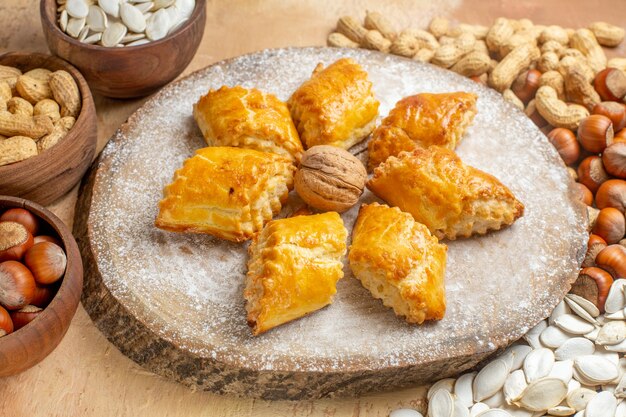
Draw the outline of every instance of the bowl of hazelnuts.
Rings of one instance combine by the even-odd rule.
[[[57,346],[65,334],[77,308],[82,291],[83,269],[78,247],[69,229],[57,216],[38,204],[16,197],[0,196],[0,377],[19,373],[39,363]]]

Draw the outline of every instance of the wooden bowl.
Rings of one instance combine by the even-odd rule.
[[[59,58],[44,54],[14,52],[0,55],[0,65],[13,66],[25,71],[35,68],[46,68],[52,71],[64,70],[70,73],[77,82],[82,97],[82,108],[75,124],[66,137],[53,147],[39,155],[19,162],[0,167],[0,195],[7,195],[16,196],[31,200],[43,205],[47,205],[68,192],[81,178],[91,163],[94,156],[97,142],[97,123],[95,107],[91,93],[85,80],[77,69]]]
[[[44,359],[59,343],[65,334],[75,313],[81,296],[83,279],[83,270],[81,258],[76,242],[70,231],[64,223],[52,213],[43,207],[30,201],[19,198],[6,196],[0,196],[0,210],[16,207],[25,208],[37,216],[44,223],[56,232],[62,243],[67,256],[67,264],[66,271],[56,295],[45,309],[30,323],[15,332],[0,338],[0,377],[17,374],[35,365]]]
[[[119,98],[130,98],[144,96],[154,92],[178,76],[187,66],[197,51],[204,32],[206,20],[206,0],[196,0],[195,9],[187,22],[172,34],[160,40],[133,47],[113,48],[84,44],[62,32],[56,21],[56,0],[41,0],[40,11],[43,29],[50,51],[75,65],[82,72],[93,91],[108,97]]]

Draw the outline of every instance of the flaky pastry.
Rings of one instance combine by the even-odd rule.
[[[255,237],[249,248],[248,270],[244,295],[246,302],[247,320],[255,336],[270,329],[320,309],[331,303],[336,290],[336,282],[343,277],[343,267],[342,258],[345,254],[347,233],[340,216],[335,212],[327,212],[322,214],[294,217],[270,221],[260,234]]]
[[[155,224],[159,228],[170,231],[182,232],[207,233],[227,240],[240,241],[250,239],[253,234],[261,230],[264,224],[280,211],[293,185],[294,166],[289,158],[280,155],[235,147],[207,147],[197,150],[195,155],[184,162],[183,167],[176,171],[172,182],[164,188],[164,196],[159,205],[159,211]]]
[[[467,128],[473,120],[476,113],[476,103],[477,97],[474,93],[459,92],[435,94],[431,93],[421,93],[401,99],[375,130],[368,145],[369,160],[368,165],[371,170],[391,156],[396,156],[403,151],[411,151],[419,146],[425,148],[432,145],[442,146],[453,150],[461,140]]]
[[[447,246],[439,243],[424,225],[416,222],[409,213],[403,213],[400,209],[374,203],[361,206],[353,232],[349,255],[350,268],[354,274],[375,298],[381,299],[384,305],[392,308],[397,316],[404,316],[408,322],[421,324],[426,320],[441,320],[444,316],[446,307],[444,279],[446,262]]]
[[[318,145],[331,145],[347,149],[366,138],[372,131],[374,127],[379,105],[372,91],[372,86],[367,74],[358,63],[349,58],[343,58],[325,68],[320,63],[315,70],[311,78],[303,83],[293,94],[288,102],[289,107],[301,139],[306,148]]]
[[[193,108],[193,115],[206,141],[209,146],[230,146],[247,148],[265,152],[270,152],[286,156],[297,162],[303,151],[302,145],[286,104],[271,94],[262,92],[256,89],[246,89],[240,86],[230,87],[224,86],[217,90],[211,90],[205,95],[200,98]]]
[[[464,164],[453,151],[437,146],[432,146],[427,149],[418,148],[411,152],[403,152],[397,157],[390,157],[375,169],[373,177],[368,181],[367,186],[373,193],[391,205],[412,214],[415,220],[426,225],[433,234],[439,238],[453,239],[479,234],[483,234],[490,230],[497,230],[512,223],[523,215],[524,207],[515,197],[509,189],[493,176],[475,168]]]

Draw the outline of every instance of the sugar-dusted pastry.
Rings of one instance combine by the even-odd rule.
[[[403,212],[399,209],[373,203],[361,207],[353,232],[349,255],[350,267],[355,276],[372,294],[375,298],[381,299],[385,306],[393,308],[396,315],[405,317],[408,322],[420,324],[426,320],[439,320],[444,317],[446,306],[444,279],[446,262],[447,246],[439,243],[424,225],[415,221],[410,214]]]
[[[411,152],[403,152],[397,157],[390,157],[375,170],[367,185],[372,192],[387,203],[413,215],[415,220],[426,225],[433,234],[439,238],[453,239],[479,234],[483,234],[490,230],[497,230],[512,223],[523,215],[524,207],[507,187],[493,176],[463,163],[453,151],[437,146],[432,146],[427,149],[418,148]]]
[[[270,152],[290,157],[293,161],[298,161],[303,150],[302,145],[286,104],[271,94],[262,92],[256,89],[246,89],[240,86],[232,87],[224,86],[217,90],[211,90],[194,104],[193,115],[206,141],[209,146],[230,146],[247,148],[265,152]]]
[[[294,165],[288,157],[249,149],[230,147],[208,147],[197,150],[195,155],[184,162],[183,167],[176,171],[172,182],[164,188],[164,196],[159,205],[159,212],[155,223],[157,227],[168,231],[183,232],[205,233],[233,241],[242,241],[251,238],[253,234],[261,230],[264,224],[279,212],[293,186]]]
[[[477,111],[476,106],[477,97],[474,93],[458,92],[437,94],[429,93],[418,94],[404,98],[398,102],[388,115],[375,130],[368,145],[369,160],[368,165],[371,170],[391,156],[396,156],[403,151],[411,151],[417,147],[427,147],[433,145],[442,146],[453,150],[461,140],[467,127],[471,124]]]
[[[331,145],[347,149],[366,138],[374,129],[379,103],[375,98],[372,89],[372,84],[368,79],[368,75],[357,62],[349,58],[343,58],[325,68],[321,64],[315,69],[311,78],[303,83],[292,95],[288,103],[292,116],[302,141],[306,148],[318,145]]]
[[[336,290],[336,282],[343,277],[343,267],[342,258],[346,251],[347,232],[339,215],[334,211],[321,214],[293,217],[270,221],[260,234],[256,236],[249,248],[248,270],[244,295],[246,302],[247,320],[255,336],[270,329],[320,309],[331,303]]]

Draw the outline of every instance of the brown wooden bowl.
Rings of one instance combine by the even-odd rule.
[[[113,48],[84,44],[62,32],[56,21],[56,0],[41,0],[40,11],[43,29],[50,51],[75,65],[82,72],[93,91],[108,97],[119,98],[130,98],[144,96],[154,92],[178,76],[187,66],[197,51],[204,32],[206,20],[206,0],[196,0],[195,9],[187,22],[172,34],[160,40],[133,47]]]
[[[75,240],[67,226],[55,215],[43,207],[30,201],[19,198],[6,196],[0,196],[0,211],[10,208],[17,207],[27,209],[38,217],[45,224],[55,231],[62,243],[67,256],[67,264],[66,271],[56,295],[45,309],[30,323],[18,330],[0,338],[0,377],[17,374],[35,365],[44,359],[59,343],[65,334],[74,315],[81,297],[83,278],[83,268],[80,254]]]
[[[77,82],[82,97],[82,108],[75,124],[66,137],[54,146],[41,154],[19,162],[0,167],[0,195],[7,195],[16,196],[31,200],[43,205],[47,205],[68,192],[73,186],[79,182],[91,163],[94,156],[97,143],[97,123],[95,107],[91,93],[85,80],[77,69],[61,59],[49,55],[34,53],[13,52],[0,55],[0,65],[13,66],[25,71],[35,68],[46,68],[52,71],[61,70],[69,72]]]

